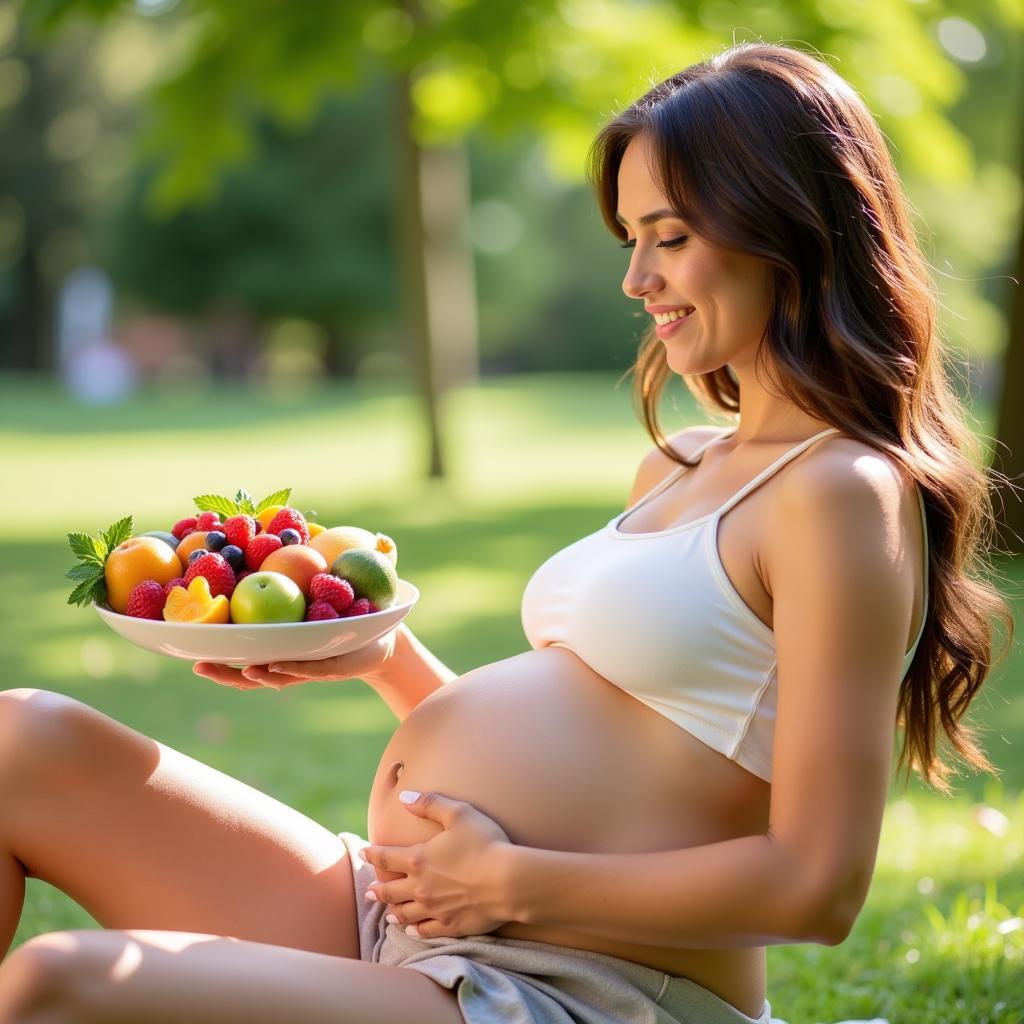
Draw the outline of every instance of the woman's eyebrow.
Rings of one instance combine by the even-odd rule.
[[[679,218],[679,214],[672,210],[663,208],[644,215],[639,218],[639,225],[644,226],[652,224],[662,219],[673,218]],[[615,216],[616,221],[624,226],[628,226],[628,222],[617,212]]]

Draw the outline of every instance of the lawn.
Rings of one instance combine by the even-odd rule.
[[[95,532],[130,512],[138,530],[168,529],[199,493],[232,493],[241,485],[258,495],[291,486],[295,503],[330,525],[350,523],[388,534],[399,543],[401,575],[416,582],[424,596],[408,623],[439,657],[460,673],[526,649],[519,618],[519,596],[532,571],[551,553],[598,527],[621,509],[648,441],[630,406],[628,381],[616,389],[614,374],[556,375],[500,378],[450,395],[444,402],[449,476],[444,482],[422,480],[426,455],[417,399],[393,386],[343,383],[305,394],[271,395],[218,384],[180,393],[149,393],[115,409],[78,408],[44,380],[0,378],[0,638],[9,686],[36,686],[67,693],[160,740],[276,796],[333,829],[366,832],[366,800],[377,762],[397,722],[361,681],[243,694],[194,677],[188,664],[139,651],[113,635],[90,610],[67,606],[68,530]],[[871,893],[851,936],[840,947],[801,946],[769,948],[769,995],[775,1016],[791,1024],[882,1018],[894,1024],[1024,1024],[1024,659],[1018,646],[976,700],[974,718],[1002,778],[964,777],[952,798],[939,797],[917,784],[891,794]],[[62,893],[31,879],[17,944],[38,933],[96,924]],[[669,431],[699,418],[682,388],[666,406],[662,426]],[[1020,594],[1024,559],[998,567]]]

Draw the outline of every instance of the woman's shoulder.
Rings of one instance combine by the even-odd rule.
[[[794,462],[787,474],[786,488],[791,494],[809,491],[833,491],[845,488],[882,487],[912,495],[916,485],[909,471],[896,457],[850,435],[840,433],[831,435],[814,445]]]
[[[791,550],[790,544],[797,546],[809,524],[834,532],[833,543],[845,546],[870,546],[878,543],[891,544],[893,535],[918,531],[912,524],[919,518],[916,482],[908,470],[892,455],[849,435],[835,434],[814,445],[790,464],[779,483],[777,498],[771,513],[769,536]]]
[[[630,507],[641,497],[657,486],[668,474],[679,468],[681,462],[665,454],[659,446],[653,445],[643,458],[638,468],[627,506]],[[698,424],[683,428],[667,436],[666,441],[673,452],[681,459],[689,459],[698,451],[700,447],[729,428],[704,424]]]

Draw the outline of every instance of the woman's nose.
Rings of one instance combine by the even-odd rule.
[[[637,257],[635,249],[629,267],[623,279],[622,290],[627,297],[639,299],[649,292],[657,290],[661,285],[661,279],[653,269],[645,265],[643,260]]]

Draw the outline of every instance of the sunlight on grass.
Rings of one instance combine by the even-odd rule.
[[[415,630],[447,629],[481,614],[502,614],[517,606],[521,595],[522,585],[520,573],[503,573],[494,566],[477,568],[464,565],[446,567],[418,574],[417,579],[422,592],[430,592],[430,601],[419,604],[409,615],[410,626]]]
[[[315,703],[292,703],[287,711],[290,722],[303,732],[337,735],[352,733],[375,733],[385,730],[392,730],[396,720],[389,710],[374,693],[364,696],[348,696],[325,700],[319,700]]]

